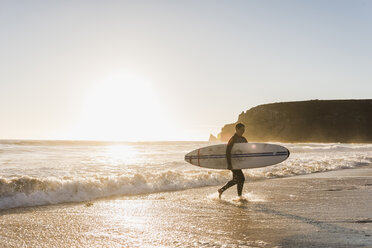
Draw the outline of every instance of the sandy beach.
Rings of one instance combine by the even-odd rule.
[[[217,197],[217,186],[126,197],[107,198],[83,203],[73,203],[34,207],[9,209],[0,211],[0,247],[346,247],[372,247],[372,166],[353,169],[348,169],[287,178],[270,179],[245,183],[244,194],[247,202],[237,200],[235,187],[227,190],[220,201]]]

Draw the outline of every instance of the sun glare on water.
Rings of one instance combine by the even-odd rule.
[[[161,104],[153,86],[144,80],[134,76],[115,74],[105,79],[91,87],[87,92],[82,112],[78,126],[78,136],[86,139],[135,141],[140,140],[160,140],[161,136],[159,134],[168,132],[170,127],[165,108]]]
[[[137,161],[137,158],[138,154],[137,150],[128,145],[123,145],[119,144],[121,145],[114,145],[106,146],[106,155],[110,160],[110,164],[115,164],[132,163]]]

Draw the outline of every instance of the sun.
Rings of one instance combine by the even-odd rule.
[[[132,75],[118,73],[110,76],[92,86],[87,92],[83,102],[83,107],[81,112],[79,124],[77,126],[78,136],[84,139],[109,140],[138,141],[136,140],[157,140],[161,139],[160,133],[169,131],[171,129],[169,119],[166,113],[166,109],[160,100],[155,88],[150,83],[143,79]]]

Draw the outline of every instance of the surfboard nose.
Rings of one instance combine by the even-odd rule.
[[[186,162],[191,163],[192,159],[192,155],[190,154],[193,152],[190,152],[186,154],[184,158]]]

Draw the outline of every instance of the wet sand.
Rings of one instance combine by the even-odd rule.
[[[89,203],[74,203],[4,210],[0,211],[0,247],[346,247],[372,247],[372,166],[356,169],[348,169],[287,178],[273,179],[245,183],[244,195],[248,202],[238,201],[236,197],[236,186],[225,192],[221,201],[217,197],[216,191],[219,186],[201,188],[179,191],[96,200]]]

